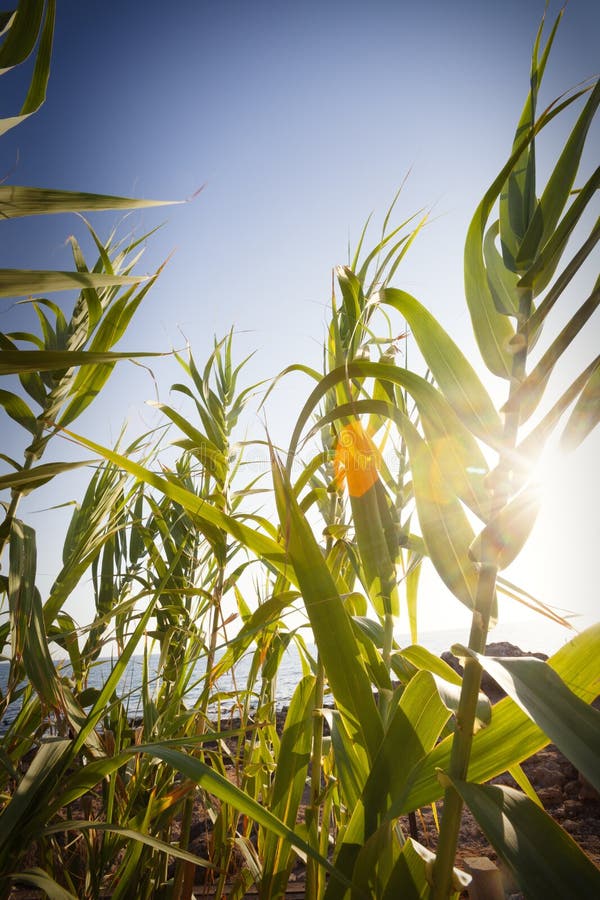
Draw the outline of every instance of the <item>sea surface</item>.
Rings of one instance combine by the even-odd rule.
[[[518,646],[525,652],[544,652],[550,655],[575,635],[541,618],[535,622],[498,624],[490,634],[488,642],[507,641]],[[117,693],[126,707],[129,719],[135,719],[141,715],[142,655],[132,657],[118,686]],[[279,707],[287,706],[302,674],[299,658],[295,649],[289,648],[284,655],[277,676],[277,702]],[[230,695],[245,688],[253,654],[249,652],[236,663],[235,675],[227,674],[220,679],[216,689],[219,693],[222,713],[232,709],[233,701]],[[465,628],[422,632],[419,636],[420,643],[438,656],[456,643],[467,643],[469,633]],[[200,659],[189,682],[190,688],[184,700],[189,709],[198,698],[203,687],[204,659]],[[114,665],[115,659],[103,659],[96,663],[90,673],[89,687],[102,688]],[[0,724],[0,733],[4,732],[18,713],[19,703],[13,703],[6,712]],[[0,662],[0,689],[4,694],[10,665],[6,662]],[[149,656],[149,672],[151,681],[157,682],[156,675],[159,659],[158,655]],[[410,636],[400,634],[395,637],[401,647],[411,644]],[[64,661],[57,661],[57,666],[65,676],[70,674],[69,665]],[[308,650],[316,656],[316,648],[309,645]]]

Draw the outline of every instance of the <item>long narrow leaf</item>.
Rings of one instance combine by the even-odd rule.
[[[119,276],[115,275],[45,270],[0,269],[0,297],[13,297],[75,289],[137,284],[147,280],[147,276]]]
[[[379,295],[382,302],[388,304],[399,311],[408,323],[426,362],[442,392],[460,419],[476,434],[484,440],[499,439],[501,432],[501,423],[491,399],[474,370],[462,352],[435,319],[415,298],[403,291],[388,288]]]
[[[0,376],[29,373],[58,371],[78,366],[93,365],[101,363],[112,363],[118,360],[163,356],[169,354],[153,352],[113,352],[26,350],[0,350]]]
[[[461,656],[467,653],[473,655],[522,710],[526,712],[561,751],[596,788],[600,791],[600,712],[587,704],[571,691],[557,673],[546,663],[536,658],[507,658],[491,657],[475,654],[462,648],[459,652]]]
[[[241,544],[262,558],[287,577],[293,579],[293,573],[287,556],[282,546],[265,535],[249,527],[243,522],[224,513],[198,495],[151,471],[127,457],[65,429],[65,433],[78,443],[110,461],[142,482],[152,486],[187,510],[198,522],[219,528],[241,542]]]
[[[528,798],[514,789],[502,786],[476,785],[453,779],[452,783],[463,799],[503,861],[511,871],[528,900],[564,900],[568,897],[591,898],[600,895],[600,871],[567,833],[546,813]]]
[[[0,185],[0,218],[14,218],[32,215],[55,214],[71,212],[119,209],[135,209],[178,204],[184,201],[170,201],[141,199],[81,192],[65,191],[25,186]]]
[[[337,706],[344,716],[350,733],[367,751],[372,760],[377,750],[383,733],[381,720],[376,707],[368,677],[363,665],[349,618],[332,577],[310,527],[299,507],[292,489],[278,460],[272,455],[272,466],[277,508],[285,538],[287,552],[301,590],[313,632]]]

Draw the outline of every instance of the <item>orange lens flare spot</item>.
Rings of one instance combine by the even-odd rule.
[[[372,440],[366,432],[360,422],[355,421],[342,428],[335,451],[334,464],[335,478],[338,485],[345,479],[350,497],[361,497],[375,484],[378,478],[379,459],[380,454]]]

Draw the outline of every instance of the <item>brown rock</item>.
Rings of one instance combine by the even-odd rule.
[[[539,790],[538,794],[545,806],[547,805],[554,806],[562,803],[562,792],[559,787],[548,787]]]
[[[578,781],[568,781],[565,785],[563,790],[566,797],[571,799],[577,797],[579,793],[580,786]]]
[[[565,780],[559,769],[548,766],[540,766],[535,772],[532,779],[537,786],[544,787],[562,787]]]
[[[578,781],[579,779],[579,799],[584,800],[600,800],[600,795],[591,783],[579,772]]]

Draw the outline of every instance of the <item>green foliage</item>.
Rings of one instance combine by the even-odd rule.
[[[482,657],[499,590],[557,619],[540,603],[499,576],[525,546],[539,510],[530,472],[544,445],[562,429],[563,444],[576,447],[598,422],[598,359],[592,360],[524,434],[567,350],[599,304],[598,284],[536,359],[533,344],[544,342],[548,315],[598,242],[598,222],[584,235],[559,272],[569,239],[581,232],[599,174],[574,192],[580,160],[600,96],[598,84],[571,93],[537,115],[538,93],[559,20],[542,50],[540,26],[533,52],[530,87],[508,159],[479,204],[467,233],[464,264],[466,301],[484,366],[507,385],[506,403],[498,409],[477,370],[438,321],[411,295],[390,285],[427,216],[390,226],[395,197],[375,246],[363,255],[366,227],[350,265],[338,267],[321,373],[296,362],[273,381],[266,395],[291,371],[304,373],[314,384],[293,428],[286,459],[268,443],[271,477],[245,477],[243,415],[261,385],[243,385],[246,361],[234,363],[233,332],[217,342],[203,368],[190,354],[175,356],[184,378],[173,385],[171,402],[157,404],[172,441],[151,434],[110,449],[70,430],[126,355],[114,350],[159,272],[147,280],[134,275],[141,241],[103,240],[87,225],[99,257],[90,268],[73,238],[74,272],[0,270],[0,297],[78,290],[71,315],[43,295],[31,300],[39,325],[37,332],[0,334],[0,373],[12,377],[0,400],[10,426],[24,437],[22,461],[4,455],[0,490],[7,492],[0,541],[9,566],[0,583],[4,604],[0,635],[10,665],[0,715],[15,701],[19,710],[1,734],[0,897],[18,883],[39,887],[52,897],[189,897],[200,873],[219,895],[242,896],[254,884],[263,898],[282,897],[296,861],[305,861],[307,897],[456,897],[469,878],[453,868],[462,804],[467,803],[528,897],[598,894],[598,869],[543,811],[518,764],[552,740],[597,787],[599,714],[590,707],[597,691],[598,625],[575,638],[547,662]],[[36,586],[36,533],[17,513],[21,497],[80,465],[92,466],[90,483],[67,528],[59,571],[46,596]],[[418,643],[418,577],[426,560],[473,617],[463,679]],[[5,132],[43,103],[49,72],[55,3],[22,0],[15,14],[4,14],[0,64],[4,70],[35,56],[31,85],[20,114],[1,123]],[[152,201],[1,185],[0,204],[4,217],[158,205]],[[547,124],[581,98],[583,107],[538,198],[535,145]],[[443,797],[444,811],[435,855],[408,833],[404,819]],[[298,652],[303,672],[281,728],[277,720],[277,675],[289,647]],[[95,457],[81,462],[40,461],[57,434],[64,432]],[[142,647],[141,715],[133,721],[123,676]],[[66,606],[86,578],[94,603],[92,621],[79,628]],[[409,327],[428,370],[423,375],[397,361]],[[492,707],[479,690],[482,664],[505,686],[508,696]],[[394,624],[405,607],[415,645],[401,649],[394,640]],[[89,680],[111,643],[118,650],[102,687],[92,687]],[[483,784],[508,770],[524,793]],[[193,815],[201,809],[208,839],[195,848]],[[54,665],[53,644],[69,656],[70,670]],[[307,621],[318,650],[314,659],[302,636]],[[248,656],[248,676],[239,684],[235,666]],[[225,693],[220,678],[231,673],[233,688]],[[552,851],[540,861],[539,841]]]

